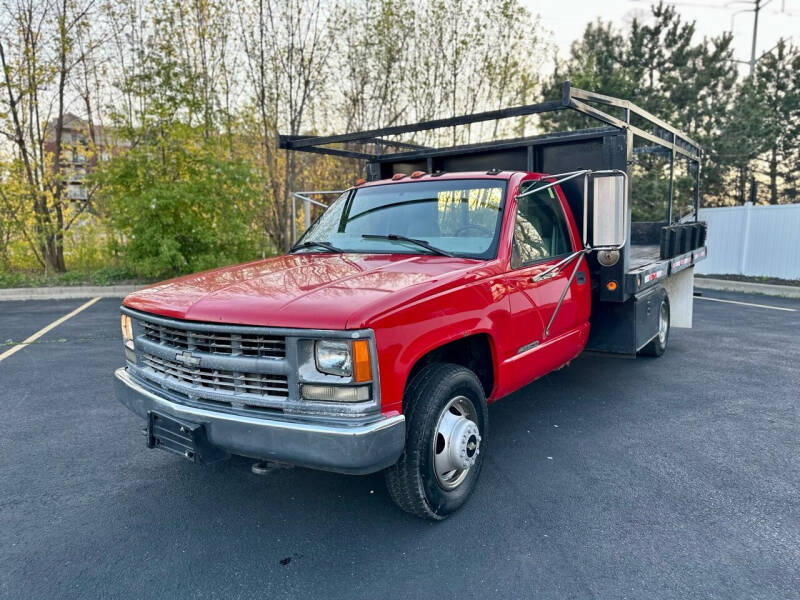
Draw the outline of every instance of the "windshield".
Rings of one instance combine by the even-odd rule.
[[[505,195],[505,180],[454,180],[412,182],[360,188],[343,193],[309,229],[299,241],[297,246],[311,242],[326,242],[344,252],[380,253],[431,254],[435,252],[420,245],[402,239],[383,239],[379,236],[396,236],[421,240],[443,253],[472,258],[484,259],[493,258],[496,254]],[[309,245],[299,251],[321,251]]]

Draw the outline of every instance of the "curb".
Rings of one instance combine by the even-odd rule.
[[[115,286],[82,286],[60,287],[18,288],[0,289],[0,301],[16,301],[54,299],[78,299],[99,297],[104,298],[121,298],[145,286],[121,285]]]
[[[800,287],[769,284],[764,284],[695,277],[693,285],[697,288],[724,291],[728,291],[775,296],[800,299]]]

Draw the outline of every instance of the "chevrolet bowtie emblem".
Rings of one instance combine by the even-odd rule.
[[[200,362],[200,358],[195,356],[189,351],[185,351],[180,353],[176,354],[176,360],[184,365],[188,367],[194,367],[199,366]]]

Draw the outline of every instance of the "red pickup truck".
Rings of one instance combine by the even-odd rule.
[[[368,156],[370,180],[343,191],[286,255],[183,277],[146,288],[125,298],[121,311],[127,365],[114,373],[117,399],[147,421],[147,445],[175,452],[196,463],[210,463],[233,454],[356,475],[384,470],[391,498],[403,509],[424,518],[443,519],[460,507],[474,489],[487,450],[489,404],[568,363],[587,347],[618,353],[660,355],[668,344],[671,306],[679,305],[680,320],[691,319],[691,265],[705,255],[699,223],[630,225],[626,171],[630,127],[599,128],[570,138],[539,135],[494,147],[421,148]],[[582,169],[553,176],[527,169],[507,168],[514,153],[548,164],[547,151],[556,149],[552,156]],[[354,153],[351,149],[329,148],[327,138],[292,138],[281,142],[295,150]],[[699,160],[699,149],[670,141],[671,151],[685,150]],[[374,145],[376,131],[350,135]],[[450,170],[460,164],[491,166],[480,170]],[[401,169],[422,163],[429,168],[405,174]],[[620,146],[623,160],[602,148]]]

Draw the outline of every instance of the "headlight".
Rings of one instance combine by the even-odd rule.
[[[323,373],[353,378],[353,381],[361,383],[372,381],[370,350],[368,340],[362,339],[353,341],[341,340],[320,340],[315,343],[315,361],[317,369]]]
[[[124,343],[126,347],[132,350],[134,349],[132,322],[131,318],[127,315],[123,314],[121,317],[121,326],[122,336]]]
[[[318,370],[323,373],[348,377],[352,375],[352,358],[349,341],[327,340],[316,341],[315,348],[315,361]]]

